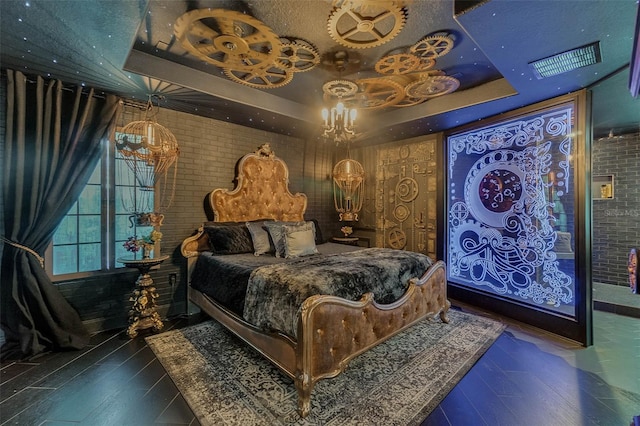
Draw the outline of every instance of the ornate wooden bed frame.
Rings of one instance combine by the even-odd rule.
[[[420,277],[413,279],[403,297],[392,304],[380,305],[375,302],[371,293],[365,294],[360,301],[350,301],[335,296],[321,295],[309,297],[303,304],[298,321],[297,340],[282,333],[268,333],[252,325],[208,296],[190,287],[190,278],[198,253],[210,249],[206,234],[202,225],[196,234],[184,240],[181,247],[182,253],[188,260],[189,299],[209,315],[225,326],[293,379],[298,393],[298,411],[303,418],[309,413],[311,392],[316,382],[324,378],[335,377],[345,369],[351,359],[425,318],[439,316],[444,323],[448,322],[447,314],[450,304],[446,295],[446,279],[444,263],[439,260]],[[262,219],[302,221],[307,203],[305,194],[290,194],[288,187],[288,168],[271,150],[267,143],[254,153],[245,155],[238,164],[238,174],[235,190],[217,189],[210,193],[210,203],[215,215],[215,221],[231,221],[238,222]]]

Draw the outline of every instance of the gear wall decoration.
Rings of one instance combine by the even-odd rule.
[[[329,100],[333,97],[338,98],[348,98],[353,96],[357,93],[359,89],[357,84],[351,80],[333,80],[328,82],[323,85],[322,89],[326,99],[324,100]]]
[[[357,82],[361,89],[357,96],[360,101],[361,109],[375,110],[380,109],[397,104],[404,98],[404,87],[396,81],[387,77],[360,79]]]
[[[320,56],[316,48],[310,43],[300,39],[290,41],[284,38],[281,50],[278,60],[282,63],[284,67],[290,69],[294,72],[305,72],[310,70],[320,63]]]
[[[188,12],[177,18],[174,27],[174,33],[177,39],[188,52],[204,61],[223,68],[244,69],[264,68],[274,63],[281,51],[281,43],[279,37],[269,28],[256,18],[234,11],[222,9],[196,9]]]
[[[405,92],[407,96],[415,98],[431,98],[444,95],[455,91],[460,85],[459,81],[453,77],[445,76],[433,76],[423,79],[411,83],[405,87]]]
[[[445,55],[453,48],[454,42],[450,36],[446,35],[431,35],[433,36],[428,36],[411,46],[410,52],[422,58],[437,58]]]
[[[328,20],[328,30],[331,37],[338,43],[351,48],[358,49],[371,48],[384,44],[396,37],[404,26],[407,16],[407,10],[393,2],[385,2],[381,1],[373,3],[348,2],[333,11]]]
[[[264,68],[257,68],[248,70],[244,69],[239,69],[225,68],[223,73],[230,79],[235,82],[256,88],[264,88],[264,89],[281,87],[289,83],[293,77],[293,71],[278,63],[276,63]]]
[[[284,86],[292,80],[294,72],[304,72],[310,70],[320,63],[320,56],[316,48],[309,42],[295,38],[279,37],[266,25],[254,17],[235,11],[223,9],[197,9],[185,13],[176,20],[174,27],[174,36],[189,53],[206,62],[222,68],[226,76],[232,81],[252,87],[268,89]]]
[[[390,75],[406,74],[416,70],[421,64],[421,59],[413,54],[409,53],[399,53],[401,54],[388,55],[380,59],[375,65],[375,69],[379,74]]]

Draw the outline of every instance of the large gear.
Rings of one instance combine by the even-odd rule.
[[[377,2],[371,4],[363,2],[346,2],[340,7],[334,10],[331,14],[328,21],[328,30],[331,37],[337,42],[348,47],[358,49],[370,48],[384,44],[397,36],[404,26],[407,16],[407,12],[405,8],[399,6],[394,2]]]
[[[224,71],[228,78],[238,83],[247,85],[251,87],[265,89],[276,88],[281,87],[289,83],[293,77],[293,71],[277,62],[264,68],[242,69],[225,68]]]
[[[371,78],[356,80],[361,90],[357,95],[361,105],[361,109],[375,110],[380,109],[397,104],[404,98],[404,86],[393,78],[387,77],[381,77],[377,78]]]
[[[311,70],[320,63],[320,55],[316,48],[310,43],[300,39],[290,40],[284,39],[280,53],[279,60],[286,68],[290,68],[294,72],[303,72]]]
[[[387,55],[380,59],[375,65],[375,69],[379,74],[391,75],[406,74],[416,70],[421,64],[421,59],[413,54],[409,53],[399,53],[401,54]]]
[[[356,94],[359,88],[355,82],[348,80],[333,80],[323,84],[322,89],[325,97],[334,98],[347,98],[351,97]]]
[[[197,9],[185,13],[175,20],[174,33],[177,39],[188,52],[201,59],[216,66],[238,70],[263,69],[275,63],[281,52],[281,43],[278,36],[269,28],[257,19],[239,12],[222,9]]]
[[[430,76],[430,77],[413,82],[405,87],[405,92],[407,96],[415,98],[431,98],[451,93],[457,89],[460,84],[458,80],[449,76]]]
[[[448,53],[453,48],[454,42],[450,36],[444,35],[435,35],[431,36],[428,36],[411,46],[410,51],[420,57],[425,58],[431,58],[431,59],[440,57]]]

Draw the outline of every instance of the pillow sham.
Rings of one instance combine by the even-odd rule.
[[[300,225],[305,223],[303,222],[290,222],[275,221],[271,222],[265,222],[264,225],[273,243],[275,250],[275,257],[281,258],[285,256],[285,250],[284,233],[283,226],[288,225]]]
[[[250,253],[254,251],[250,233],[245,223],[231,222],[210,222],[205,225],[204,229],[208,236],[209,240],[210,248],[213,254],[231,254]]]
[[[315,241],[315,227],[313,222],[305,222],[304,224],[298,225],[283,225],[284,249],[284,258],[292,258],[316,254],[318,253]]]
[[[311,219],[315,228],[315,244],[317,245],[322,244],[326,242],[323,237],[321,229],[317,219]]]
[[[257,256],[264,254],[275,252],[275,247],[271,240],[269,233],[265,227],[265,223],[271,223],[274,221],[258,221],[256,222],[247,222],[246,225],[249,231],[251,238],[253,247],[254,255]]]

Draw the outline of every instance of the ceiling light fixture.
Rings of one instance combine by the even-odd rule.
[[[546,78],[564,73],[583,67],[595,64],[601,62],[601,56],[599,42],[595,42],[590,44],[570,50],[551,56],[528,63],[538,79]]]
[[[331,110],[324,108],[322,111],[322,117],[324,122],[323,127],[323,137],[326,139],[332,139],[337,144],[350,142],[356,135],[355,121],[357,116],[357,110],[354,108],[347,108],[340,98],[338,102]]]

